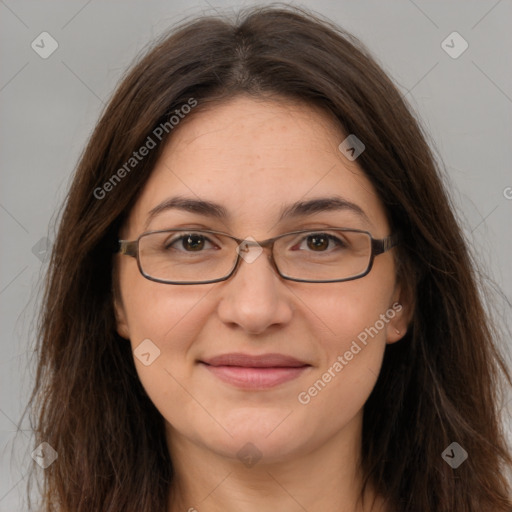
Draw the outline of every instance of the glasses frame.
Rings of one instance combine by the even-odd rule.
[[[186,285],[201,284],[207,284],[225,281],[232,277],[238,268],[242,257],[237,250],[237,258],[231,271],[224,277],[212,280],[202,281],[183,281],[179,282],[160,279],[150,276],[143,271],[140,261],[139,252],[139,242],[142,237],[155,233],[171,232],[196,232],[216,234],[225,236],[237,242],[238,246],[243,242],[248,246],[259,246],[265,251],[270,250],[269,260],[277,274],[284,279],[297,282],[318,283],[344,282],[361,278],[367,275],[372,269],[375,257],[395,247],[399,242],[399,236],[395,233],[381,239],[375,239],[369,231],[347,228],[324,228],[299,230],[286,233],[261,241],[254,241],[238,238],[222,231],[194,228],[181,228],[150,231],[140,234],[136,240],[124,240],[118,239],[118,246],[114,252],[133,257],[137,260],[137,264],[140,272],[146,279],[164,284]],[[279,269],[274,258],[274,244],[279,239],[289,235],[313,232],[322,233],[322,230],[329,231],[334,231],[363,233],[371,239],[371,251],[368,265],[365,271],[355,276],[332,280],[310,280],[293,278],[282,273]]]

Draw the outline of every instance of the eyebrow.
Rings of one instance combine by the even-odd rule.
[[[356,204],[338,196],[318,198],[303,201],[299,201],[281,208],[278,223],[287,220],[330,211],[350,211],[354,213],[367,223],[371,224],[370,220],[362,208]],[[176,209],[196,214],[210,217],[218,219],[229,219],[231,216],[225,207],[212,201],[176,196],[167,199],[150,210],[145,225],[144,230],[146,230],[150,223],[156,216],[165,211]]]

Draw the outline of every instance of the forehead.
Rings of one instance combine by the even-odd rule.
[[[299,201],[336,195],[360,207],[377,231],[386,231],[387,223],[384,209],[371,183],[355,162],[348,161],[337,148],[346,136],[338,125],[324,112],[308,105],[282,101],[257,100],[242,96],[225,103],[197,111],[176,128],[167,144],[131,214],[130,223],[137,232],[147,223],[149,212],[167,198],[179,196],[215,202],[223,206],[228,216],[225,227],[236,229],[236,223],[264,231],[276,222],[286,206]],[[160,216],[170,218],[174,214],[164,212]]]

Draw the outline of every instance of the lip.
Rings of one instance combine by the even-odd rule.
[[[299,377],[311,365],[290,356],[274,353],[254,356],[238,353],[232,353],[213,357],[198,362],[210,372],[222,381],[243,389],[266,389],[274,387]]]

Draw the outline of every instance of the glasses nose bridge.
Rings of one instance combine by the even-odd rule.
[[[252,237],[247,237],[243,239],[238,238],[230,235],[227,235],[234,240],[240,245],[243,243],[254,246],[257,245],[261,247],[272,247],[275,241],[283,236],[283,235],[263,240],[256,240]]]
[[[239,239],[233,238],[237,243],[239,248],[245,245],[245,248],[251,247],[260,247],[264,252],[268,253],[268,259],[272,267],[277,274],[281,275],[274,257],[274,249],[275,243],[279,237],[275,237],[260,241],[252,239]],[[237,254],[237,259],[236,264],[231,277],[237,272],[241,264],[241,260],[245,260],[244,255],[243,257],[242,252],[247,252],[238,249]]]

